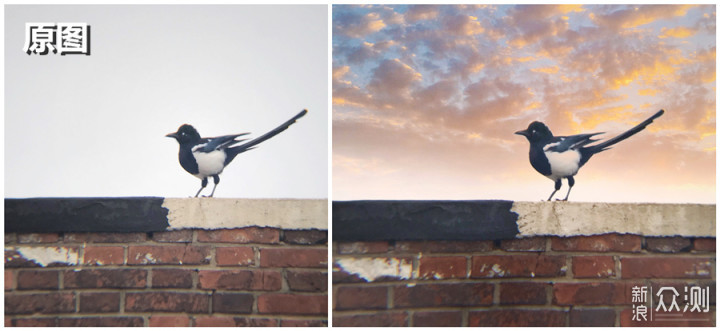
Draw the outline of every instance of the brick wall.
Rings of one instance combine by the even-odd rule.
[[[328,317],[327,258],[327,230],[287,230],[269,227],[246,227],[230,229],[208,230],[193,229],[143,233],[5,233],[5,326],[326,326]]]
[[[563,237],[553,236],[537,236],[518,239],[475,241],[347,241],[333,243],[333,326],[649,326],[715,326],[715,238],[647,237],[637,235],[609,233],[600,235]],[[682,292],[684,286],[710,287],[710,313],[685,313],[682,321],[654,321],[650,323],[638,323],[632,320],[633,313],[632,290],[634,286],[651,286],[656,290],[663,286],[672,286]]]

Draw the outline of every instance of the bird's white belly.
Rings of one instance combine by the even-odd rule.
[[[211,175],[215,175],[221,173],[224,167],[224,163],[226,158],[226,154],[221,151],[216,150],[209,153],[197,152],[193,152],[193,156],[194,156],[198,165],[198,172],[199,172],[196,176],[202,179],[206,177]]]
[[[552,174],[547,176],[549,178],[554,181],[560,178],[576,175],[579,169],[579,165],[581,154],[575,150],[569,150],[561,153],[549,151],[545,151],[545,154],[550,164]]]

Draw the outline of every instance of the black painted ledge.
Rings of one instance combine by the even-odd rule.
[[[165,198],[153,197],[125,197],[121,198],[55,198],[5,199],[5,233],[88,232],[149,232],[162,231],[168,229],[168,209],[161,207]]]
[[[415,240],[493,240],[514,238],[518,233],[517,214],[511,211],[514,201],[492,200],[472,200],[468,201],[332,201],[332,219],[333,241]]]

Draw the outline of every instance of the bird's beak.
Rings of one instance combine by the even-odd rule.
[[[168,134],[164,137],[177,138],[177,133],[175,132],[173,133]]]
[[[527,137],[529,137],[529,132],[526,130],[523,130],[515,132],[515,134],[520,135]]]

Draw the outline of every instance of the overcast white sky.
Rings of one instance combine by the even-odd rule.
[[[141,5],[31,6],[7,5],[5,11],[5,197],[144,196],[186,197],[194,195],[201,181],[184,171],[177,161],[178,143],[163,135],[175,131],[183,123],[193,124],[203,137],[248,132],[256,137],[272,129],[305,108],[310,112],[283,133],[263,143],[256,149],[239,155],[223,172],[215,197],[270,198],[328,198],[328,56],[327,6],[261,6]],[[91,55],[28,55],[23,52],[25,22],[85,22],[91,26]],[[208,195],[213,185],[211,180],[204,193]]]

